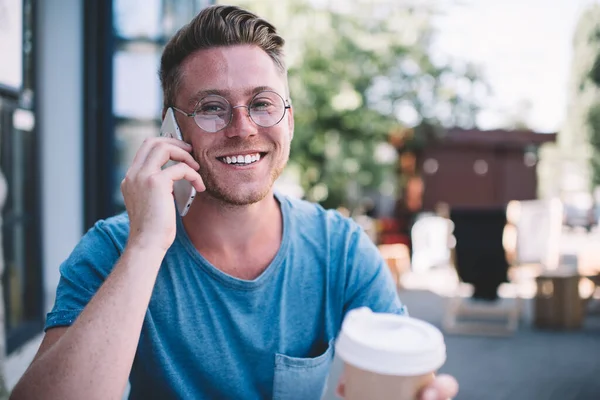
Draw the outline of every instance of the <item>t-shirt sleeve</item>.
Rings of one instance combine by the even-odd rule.
[[[349,247],[345,294],[344,315],[350,310],[361,307],[369,307],[373,312],[393,313],[403,315],[407,314],[407,310],[400,300],[390,271],[376,246],[363,230],[358,227],[352,234]]]
[[[109,274],[120,255],[120,250],[112,236],[104,227],[103,222],[99,222],[86,233],[70,255],[60,266],[60,278],[56,293],[54,308],[47,315],[45,329],[62,326],[70,326],[89,302]]]

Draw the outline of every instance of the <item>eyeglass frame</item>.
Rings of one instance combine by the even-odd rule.
[[[169,106],[174,110],[179,112],[184,115],[193,119],[196,126],[197,126],[204,131],[210,133],[217,133],[227,128],[233,119],[233,111],[237,108],[246,108],[248,117],[256,126],[264,128],[270,128],[280,123],[284,118],[287,110],[292,108],[290,103],[289,105],[289,99],[285,99],[277,92],[270,90],[262,90],[254,95],[246,105],[238,105],[234,106],[223,96],[216,94],[210,94],[203,97],[199,100],[197,102],[192,113],[187,112],[174,106]],[[205,99],[212,96],[219,97],[226,101],[231,108],[228,122],[221,128],[215,131],[209,131],[199,125],[195,118],[198,113],[198,105]],[[252,117],[250,113],[250,106],[253,100],[261,94],[264,93],[273,93],[283,100],[284,105],[283,112],[279,120],[271,125],[267,126],[259,125]]]

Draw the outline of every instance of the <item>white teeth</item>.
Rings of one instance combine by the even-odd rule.
[[[222,161],[228,164],[250,164],[256,162],[260,160],[260,154],[251,154],[253,155],[248,155],[242,156],[244,155],[234,156],[227,156],[222,158]]]

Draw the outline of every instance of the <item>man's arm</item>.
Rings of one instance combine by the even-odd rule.
[[[112,265],[115,258],[107,258],[101,244],[93,239],[81,242],[75,258],[69,263],[61,280],[65,284],[57,290],[58,316],[49,326],[73,324],[69,327],[49,331],[38,354],[12,393],[12,399],[121,399],[132,366],[144,319],[161,263],[176,234],[175,208],[173,198],[173,182],[182,179],[190,181],[199,192],[205,189],[198,171],[199,165],[190,154],[191,146],[176,139],[154,138],[145,141],[138,151],[121,186],[129,218],[129,231],[128,242],[119,260],[100,287],[79,282],[86,267],[92,269],[97,266],[90,253]],[[168,160],[181,161],[177,164],[163,169]]]
[[[365,306],[376,312],[403,314],[407,313],[398,296],[396,284],[387,265],[377,247],[361,228],[356,226],[351,236],[349,252],[347,262],[347,270],[345,278],[344,315],[352,309]]]
[[[71,327],[52,328],[48,330],[33,362],[13,391],[11,399],[120,399],[124,391],[134,358],[144,318],[150,299],[155,280],[164,255],[162,251],[132,247],[126,249],[113,271]]]

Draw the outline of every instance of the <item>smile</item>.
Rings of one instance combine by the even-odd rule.
[[[256,153],[252,154],[240,155],[235,155],[220,157],[217,158],[222,162],[226,164],[233,165],[250,165],[255,163],[259,161],[266,153]]]

